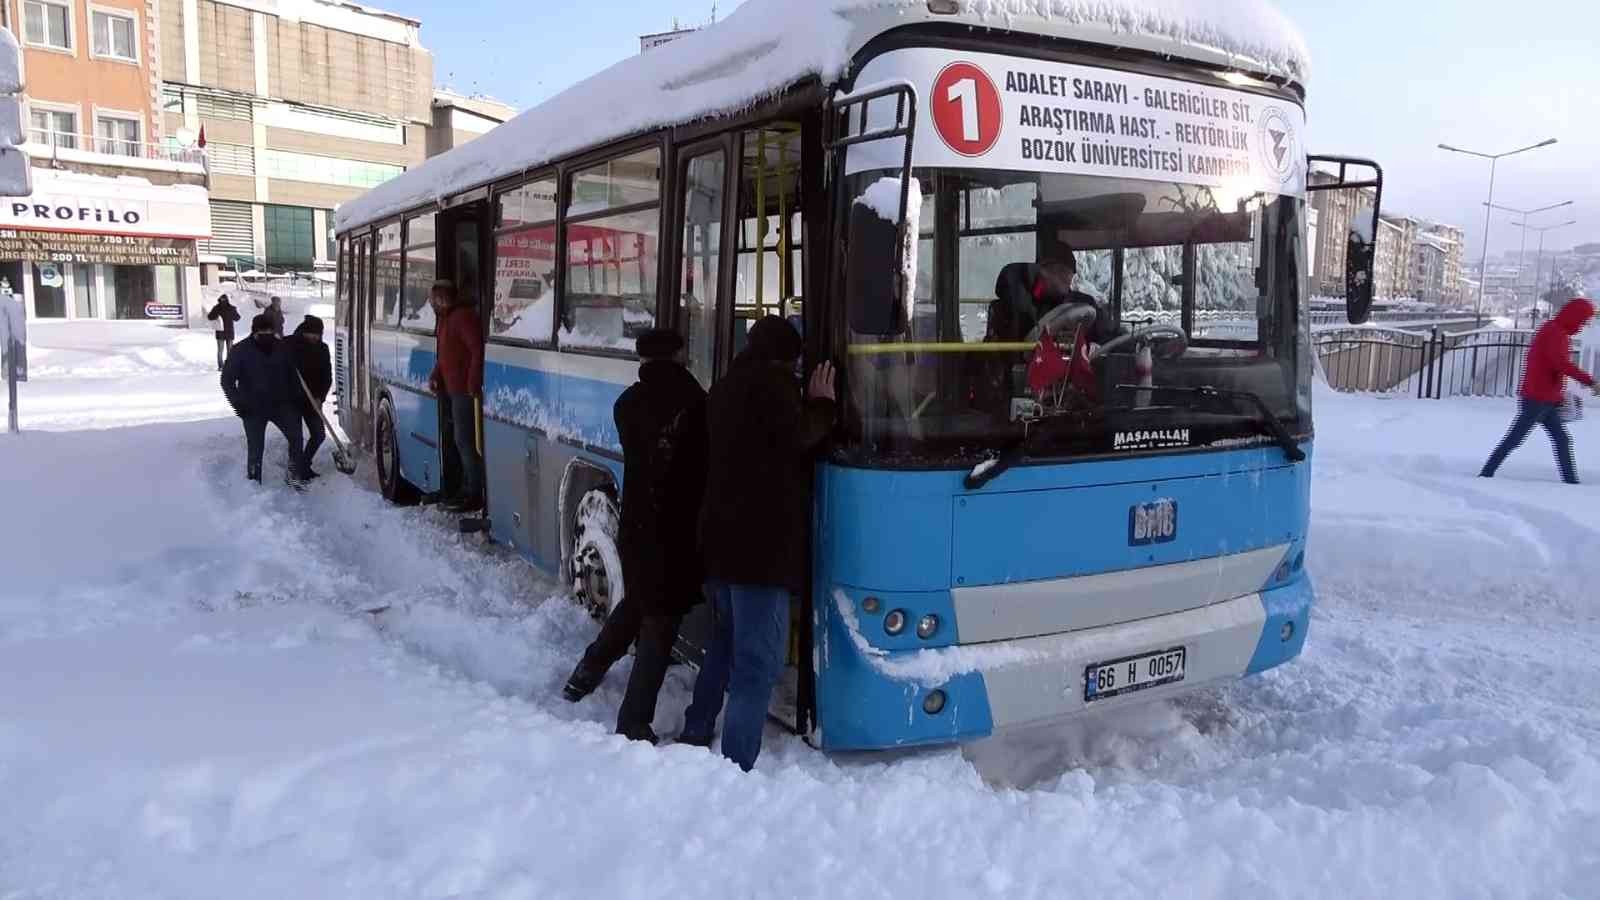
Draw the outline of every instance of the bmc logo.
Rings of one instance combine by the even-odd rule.
[[[971,63],[957,62],[946,66],[936,78],[933,89],[931,112],[936,131],[949,148],[962,156],[975,157],[988,153],[995,145],[1001,132],[1003,111],[1000,95],[996,85],[983,69]]]
[[[1138,546],[1173,542],[1177,536],[1178,512],[1176,500],[1163,499],[1148,503],[1135,505],[1129,510],[1129,545]]]

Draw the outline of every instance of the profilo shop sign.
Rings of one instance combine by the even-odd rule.
[[[0,230],[41,231],[162,238],[207,239],[212,235],[208,190],[198,185],[153,185],[141,178],[110,178],[47,170],[36,171],[34,193],[29,197],[0,198]]]

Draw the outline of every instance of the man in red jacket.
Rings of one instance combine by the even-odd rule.
[[[1561,406],[1565,397],[1565,379],[1571,377],[1593,389],[1596,379],[1571,362],[1571,339],[1582,330],[1594,314],[1594,306],[1585,299],[1573,299],[1551,320],[1539,329],[1530,347],[1520,394],[1520,411],[1509,430],[1480,473],[1481,477],[1492,478],[1507,456],[1521,445],[1535,425],[1543,425],[1553,441],[1562,480],[1570,484],[1578,484],[1570,436],[1561,418]]]
[[[460,496],[444,504],[445,509],[455,512],[473,512],[483,508],[483,469],[476,438],[476,406],[482,390],[483,366],[483,339],[478,313],[470,298],[459,298],[452,282],[441,280],[433,284],[430,301],[436,312],[437,362],[429,377],[429,388],[449,405],[453,427],[453,441],[459,456],[462,472],[462,490]]]

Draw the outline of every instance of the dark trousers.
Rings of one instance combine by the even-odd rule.
[[[1534,427],[1542,425],[1548,433],[1554,447],[1559,471],[1563,481],[1570,484],[1578,484],[1571,437],[1560,416],[1560,405],[1521,399],[1519,412],[1502,441],[1493,452],[1480,473],[1484,477],[1493,477],[1508,456],[1523,444]]]
[[[580,665],[604,674],[625,655],[638,637],[643,619],[640,604],[629,595],[625,595],[624,599],[610,612],[597,638],[586,649]]]
[[[304,463],[301,427],[301,417],[293,410],[285,409],[272,416],[253,415],[242,418],[247,444],[247,477],[257,481],[261,481],[266,428],[270,421],[282,433],[288,445],[288,472],[291,480],[304,478]]]
[[[653,737],[652,725],[655,715],[659,693],[672,660],[672,650],[677,640],[683,617],[648,615],[641,620],[635,645],[635,659],[617,719],[617,733],[632,738]]]
[[[326,440],[327,436],[326,427],[319,412],[302,408],[301,417],[305,426],[307,436],[303,452],[304,465],[309,470],[316,457],[317,452]]]
[[[451,410],[452,426],[454,442],[461,465],[462,475],[462,487],[461,496],[468,499],[481,498],[483,487],[483,463],[477,447],[476,424],[476,399],[469,394],[448,394]]]
[[[716,615],[715,631],[696,682],[682,737],[701,741],[710,736],[727,692],[727,708],[721,745],[722,755],[750,772],[759,755],[772,692],[782,674],[788,646],[791,596],[787,589],[773,586],[712,584],[707,587]]]
[[[223,335],[217,335],[216,339],[217,349],[217,366],[219,371],[223,370],[225,363],[227,354],[230,347],[230,342]]]

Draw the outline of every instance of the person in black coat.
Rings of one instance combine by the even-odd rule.
[[[683,618],[702,597],[703,576],[695,533],[705,480],[706,450],[705,391],[683,363],[684,340],[675,331],[654,329],[639,336],[635,345],[642,361],[638,381],[622,393],[613,409],[623,453],[624,469],[619,547],[624,577],[624,595],[568,680],[563,694],[574,702],[592,692],[632,643],[638,654],[618,718],[618,733],[636,739],[655,741],[651,726],[659,692]]]
[[[303,453],[305,464],[303,475],[310,480],[321,476],[311,466],[327,435],[320,409],[332,388],[333,375],[330,355],[324,340],[324,323],[319,317],[308,314],[288,339],[281,341],[277,352],[286,356],[284,363],[292,368],[288,375],[290,391],[289,404],[306,427],[307,438]],[[308,389],[313,398],[305,397]]]
[[[700,672],[680,742],[707,746],[727,691],[722,754],[748,771],[758,756],[770,697],[786,661],[792,598],[803,586],[809,562],[810,465],[814,451],[828,435],[834,420],[834,366],[825,362],[812,373],[808,392],[803,398],[796,372],[803,345],[799,334],[787,321],[772,315],[758,321],[748,332],[748,344],[708,397],[709,465],[699,531],[708,584],[715,605],[716,630]]]
[[[219,372],[223,369],[228,352],[235,340],[235,325],[241,318],[240,312],[231,304],[228,295],[224,294],[219,297],[217,302],[207,314],[207,319],[218,323],[215,335],[217,343],[217,363]]]
[[[293,415],[286,376],[287,369],[274,351],[277,341],[271,319],[264,314],[254,317],[251,337],[236,344],[229,353],[221,375],[221,385],[230,405],[242,421],[247,441],[247,478],[258,483],[262,481],[262,462],[266,427],[269,422],[277,426],[289,445],[288,481],[297,486],[303,477],[302,440],[299,415]]]

